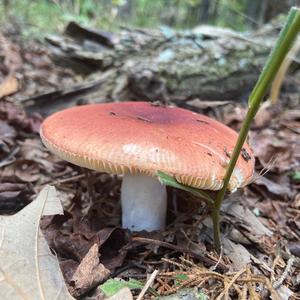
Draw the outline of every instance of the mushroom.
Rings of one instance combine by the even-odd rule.
[[[47,148],[60,157],[74,164],[91,169],[119,175],[123,175],[121,190],[122,220],[122,227],[137,231],[145,230],[150,231],[164,228],[166,221],[167,197],[166,187],[160,183],[156,176],[158,170],[174,177],[179,183],[204,190],[218,190],[222,188],[224,174],[237,138],[237,133],[228,127],[208,117],[181,108],[159,105],[147,102],[124,102],[118,103],[92,104],[70,108],[56,113],[45,119],[41,126],[40,133],[42,139]],[[229,190],[232,191],[247,184],[253,175],[254,163],[254,158],[249,146],[245,144],[229,183]]]

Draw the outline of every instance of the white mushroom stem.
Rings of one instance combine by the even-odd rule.
[[[166,187],[159,182],[156,178],[144,175],[134,175],[126,174],[123,178],[121,189],[122,220],[122,227],[135,231],[140,231],[144,230],[149,231],[164,229],[166,222],[167,196]]]

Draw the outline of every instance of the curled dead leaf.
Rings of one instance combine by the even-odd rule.
[[[291,197],[292,193],[291,188],[290,186],[286,184],[284,185],[276,182],[264,176],[257,176],[255,180],[254,179],[254,184],[265,188],[269,192],[277,196],[282,198],[287,197]]]
[[[104,267],[104,265],[99,262],[98,251],[98,245],[94,244],[90,249],[79,265],[72,277],[71,281],[69,283],[71,293],[76,297],[78,297],[82,295],[104,281],[110,275],[110,271]]]

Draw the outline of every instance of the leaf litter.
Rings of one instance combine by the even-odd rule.
[[[62,161],[47,151],[40,142],[38,131],[42,117],[38,114],[27,115],[21,106],[15,104],[36,95],[63,87],[78,80],[73,71],[56,66],[51,62],[46,48],[40,44],[32,42],[31,47],[26,47],[20,42],[12,48],[24,60],[12,70],[21,83],[17,94],[5,96],[0,103],[0,174],[1,178],[0,193],[0,213],[7,216],[1,217],[1,229],[15,226],[13,230],[2,239],[0,250],[3,256],[0,264],[2,277],[19,269],[23,257],[28,257],[26,277],[18,282],[26,284],[31,276],[37,276],[36,267],[32,261],[35,251],[25,247],[33,247],[34,243],[30,236],[36,234],[39,222],[43,233],[38,235],[43,252],[52,264],[51,280],[46,283],[45,292],[49,286],[49,293],[57,292],[56,283],[63,287],[64,299],[71,298],[64,286],[57,260],[58,260],[69,291],[77,299],[107,299],[101,288],[107,279],[126,282],[117,299],[137,297],[153,270],[159,270],[144,299],[155,299],[152,291],[166,297],[183,294],[186,289],[194,289],[215,299],[246,299],[250,294],[253,299],[299,299],[300,287],[300,225],[299,181],[292,179],[300,170],[299,132],[300,120],[295,95],[299,95],[299,89],[294,92],[285,92],[274,106],[267,105],[252,128],[250,139],[256,158],[256,178],[243,192],[227,199],[222,212],[222,228],[224,239],[224,250],[220,257],[212,250],[212,230],[206,206],[184,192],[170,189],[168,220],[169,225],[166,231],[153,233],[132,233],[120,228],[120,181],[118,177],[86,170]],[[220,120],[238,130],[246,107],[234,102],[220,103],[189,99],[190,109],[205,113]],[[37,204],[36,195],[48,184],[54,184],[61,194],[64,215],[43,216],[40,222],[41,210],[33,214],[28,225],[25,219],[32,206]],[[28,292],[38,281],[33,279],[28,286],[21,287],[22,292]],[[9,265],[7,245],[8,241],[14,263]],[[5,286],[0,293],[14,293],[13,288]],[[131,281],[140,282],[141,286],[130,286]],[[23,272],[19,271],[12,276],[24,276]],[[35,226],[35,230],[26,229],[30,224]],[[300,81],[300,73],[292,79]],[[51,252],[42,237],[45,236]],[[55,299],[47,295],[44,299]],[[186,274],[180,280],[179,274]]]

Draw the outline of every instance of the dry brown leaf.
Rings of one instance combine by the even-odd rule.
[[[242,197],[240,203],[235,201],[229,202],[231,201],[224,202],[222,205],[221,211],[225,214],[230,217],[232,221],[235,220],[241,222],[240,226],[243,225],[246,230],[244,230],[243,234],[248,237],[251,241],[258,240],[258,241],[264,236],[272,236],[272,232],[265,226],[259,220],[250,209],[242,205],[243,202]],[[235,199],[235,195],[231,195],[231,199]]]
[[[299,165],[297,158],[297,153],[299,153],[296,134],[287,133],[282,130],[267,128],[256,131],[252,131],[250,135],[250,143],[254,152],[254,155],[264,168],[273,172],[279,173],[283,173],[291,170]]]
[[[0,300],[11,300],[28,299],[32,300],[73,299],[69,293],[63,279],[57,259],[51,252],[44,237],[39,228],[40,219],[42,215],[62,214],[62,207],[60,202],[53,187],[47,186],[41,191],[36,200],[31,203],[18,213],[12,216],[0,216]]]
[[[100,262],[99,264],[99,258],[98,253],[99,249],[97,244],[94,244],[89,250],[76,270],[74,274],[70,283],[70,290],[72,294],[76,297],[78,297],[90,290],[94,287],[101,283],[110,275],[110,271],[103,266]]]
[[[268,100],[264,102],[263,102],[259,109],[259,110],[255,116],[254,121],[254,126],[255,128],[268,127],[271,122],[281,113],[283,109],[280,103],[273,103],[269,100]]]
[[[4,97],[12,94],[18,91],[18,82],[16,78],[12,75],[8,75],[0,85],[0,99]]]
[[[232,269],[236,271],[240,270],[246,266],[247,264],[251,263],[251,255],[247,249],[242,245],[237,243],[235,243],[224,237],[223,241],[224,253],[229,257],[232,262]]]
[[[253,184],[265,187],[265,189],[271,193],[281,198],[287,197],[291,197],[292,196],[292,192],[291,187],[287,184],[284,185],[280,183],[278,183],[263,176],[257,176],[254,181]]]

